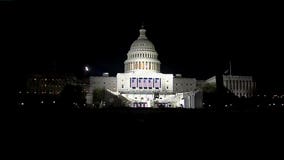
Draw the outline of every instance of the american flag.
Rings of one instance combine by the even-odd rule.
[[[147,78],[144,78],[143,83],[143,87],[148,87],[147,82]]]
[[[154,85],[155,88],[160,88],[161,87],[160,83],[160,81],[161,83],[160,78],[155,78]]]
[[[143,84],[142,79],[144,78],[139,78],[138,83],[138,87],[143,87]]]
[[[131,87],[137,87],[137,78],[131,78]]]
[[[149,78],[148,81],[148,87],[153,87],[153,82],[152,78]]]

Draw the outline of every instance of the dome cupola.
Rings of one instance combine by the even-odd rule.
[[[125,66],[125,73],[132,72],[146,72],[160,72],[160,62],[158,59],[158,55],[152,42],[147,38],[146,33],[146,29],[142,28],[139,30],[140,34],[138,38],[138,39],[133,42],[127,55],[127,60],[124,62]]]

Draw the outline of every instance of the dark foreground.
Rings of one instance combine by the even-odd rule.
[[[72,121],[75,119],[79,120],[78,117],[81,119],[90,118],[91,123],[106,124],[138,124],[156,123],[161,124],[175,123],[180,124],[190,124],[195,123],[199,121],[205,121],[210,122],[220,118],[219,115],[225,116],[223,118],[227,120],[231,118],[231,116],[240,115],[239,113],[259,113],[263,113],[284,112],[283,107],[254,107],[244,106],[242,107],[236,106],[219,108],[215,107],[199,109],[168,108],[134,108],[124,107],[104,108],[78,107],[62,105],[39,105],[35,106],[26,106],[17,110],[20,113],[24,113],[30,115],[36,116],[39,118],[44,117],[49,119],[56,118],[63,118],[67,117],[67,119],[71,116]],[[252,114],[241,114],[247,116]],[[241,121],[241,117],[238,117]]]

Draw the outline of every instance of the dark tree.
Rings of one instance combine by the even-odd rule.
[[[86,101],[85,96],[83,92],[83,90],[81,86],[70,85],[66,85],[62,91],[59,98],[59,105],[60,105],[58,109],[62,109],[64,111],[71,111],[83,109],[82,107],[85,103]]]
[[[98,108],[99,107],[103,104],[101,103],[104,103],[106,95],[106,90],[102,89],[95,89],[93,92],[93,102],[95,106],[96,107]]]

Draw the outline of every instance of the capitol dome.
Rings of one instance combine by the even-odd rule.
[[[138,39],[133,42],[127,55],[127,60],[124,62],[125,66],[125,73],[132,72],[138,72],[142,71],[153,72],[160,72],[160,62],[158,59],[158,53],[157,53],[153,44],[146,36],[146,30],[142,28],[142,29],[139,30],[140,32]]]
[[[155,51],[155,48],[152,42],[148,40],[145,33],[146,33],[146,30],[144,29],[140,29],[140,35],[137,40],[135,40],[132,44],[130,48],[130,51],[137,51],[141,50],[146,51]]]

